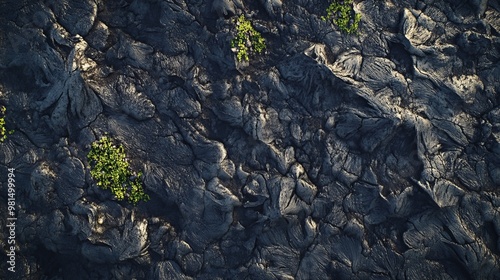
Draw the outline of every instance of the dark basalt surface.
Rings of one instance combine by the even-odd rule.
[[[476,279],[500,279],[500,6],[497,1],[478,0],[402,1],[354,1],[355,10],[362,14],[359,36],[341,34],[334,26],[321,20],[329,1],[231,0],[187,1],[109,0],[2,1],[0,5],[0,103],[7,107],[7,127],[16,131],[0,146],[1,191],[0,208],[6,214],[7,168],[16,168],[17,236],[16,274],[8,272],[5,253],[1,255],[1,279]],[[123,144],[134,169],[144,171],[144,188],[152,199],[136,207],[114,199],[110,193],[97,187],[91,177],[86,156],[91,143],[106,133]],[[238,63],[230,48],[235,16],[244,13],[267,41],[266,53],[251,59],[250,63]],[[0,236],[4,247],[8,232],[2,229]],[[5,229],[6,215],[2,214],[0,224]]]

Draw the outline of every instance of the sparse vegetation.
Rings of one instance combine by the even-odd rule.
[[[238,61],[243,61],[241,60],[249,61],[249,56],[255,54],[260,54],[265,48],[265,41],[259,32],[254,29],[250,21],[246,19],[244,15],[242,15],[237,18],[236,23],[236,36],[232,39],[231,44],[232,50],[236,53]]]
[[[9,134],[11,134],[14,132],[13,130],[9,131],[7,131],[6,124],[5,120],[6,108],[5,106],[0,106],[0,142],[4,142],[7,138],[8,133]]]
[[[145,201],[149,200],[149,196],[144,193],[142,182],[142,173],[134,174],[130,169],[123,146],[118,146],[114,145],[109,137],[105,136],[93,143],[90,151],[87,156],[92,166],[90,173],[98,186],[104,189],[110,189],[118,200],[122,200],[126,199],[131,203],[135,205],[140,201]]]
[[[330,20],[343,32],[350,34],[354,34],[358,32],[359,23],[361,19],[361,15],[356,13],[353,9],[353,0],[333,0],[333,1],[326,10],[327,15],[321,18],[325,21]]]

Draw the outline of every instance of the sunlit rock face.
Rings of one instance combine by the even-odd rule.
[[[322,20],[329,1],[216,0],[212,1],[82,0],[9,1],[0,4],[0,105],[7,107],[7,126],[14,131],[0,147],[0,167],[6,175],[8,168],[15,168],[17,214],[16,273],[7,271],[7,259],[1,258],[0,269],[19,279],[494,279],[500,276],[500,6],[496,1],[355,1],[354,10],[362,16],[358,34],[346,35],[332,24]],[[135,206],[115,199],[110,192],[98,188],[92,178],[87,156],[91,143],[106,134],[124,146],[131,168],[143,172],[143,186],[152,199]],[[231,48],[235,19],[243,13],[266,40],[266,52],[239,63]],[[7,209],[7,192],[1,192],[0,207]],[[7,240],[7,231],[1,231],[2,240]]]

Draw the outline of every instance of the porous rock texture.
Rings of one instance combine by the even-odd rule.
[[[362,15],[358,36],[342,34],[333,24],[321,20],[329,1],[231,0],[2,0],[0,8],[0,102],[7,107],[7,127],[15,131],[0,147],[2,213],[7,208],[6,185],[7,168],[16,168],[17,242],[16,273],[7,272],[6,256],[1,254],[1,279],[476,279],[500,279],[500,3],[492,0],[354,1],[354,10]],[[110,192],[98,188],[90,175],[87,156],[91,143],[105,134],[123,144],[134,170],[144,172],[143,184],[151,199],[136,206],[114,199]],[[235,33],[234,18],[243,13],[266,40],[266,53],[251,58],[250,62],[237,62],[229,42]],[[5,247],[6,231],[1,230],[1,244]],[[1,227],[5,229],[6,215],[1,214]]]

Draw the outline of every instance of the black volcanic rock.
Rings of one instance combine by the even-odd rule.
[[[497,1],[480,0],[460,1],[353,1],[354,10],[362,15],[358,34],[348,36],[323,19],[329,1],[229,0],[197,1],[116,0],[78,1],[71,0],[21,1],[8,0],[0,2],[0,105],[7,107],[7,130],[14,130],[0,146],[1,213],[7,213],[7,168],[16,168],[16,273],[8,272],[7,255],[1,254],[0,279],[499,279],[500,269],[500,6]],[[91,165],[87,158],[91,143],[106,134],[123,145],[132,169],[143,173],[143,186],[152,199],[135,206],[115,199],[110,191],[99,188],[90,175]],[[245,15],[266,40],[266,51],[240,63],[231,49],[236,16]],[[1,216],[0,225],[6,227],[7,215]],[[1,231],[0,238],[6,242],[8,231]]]

